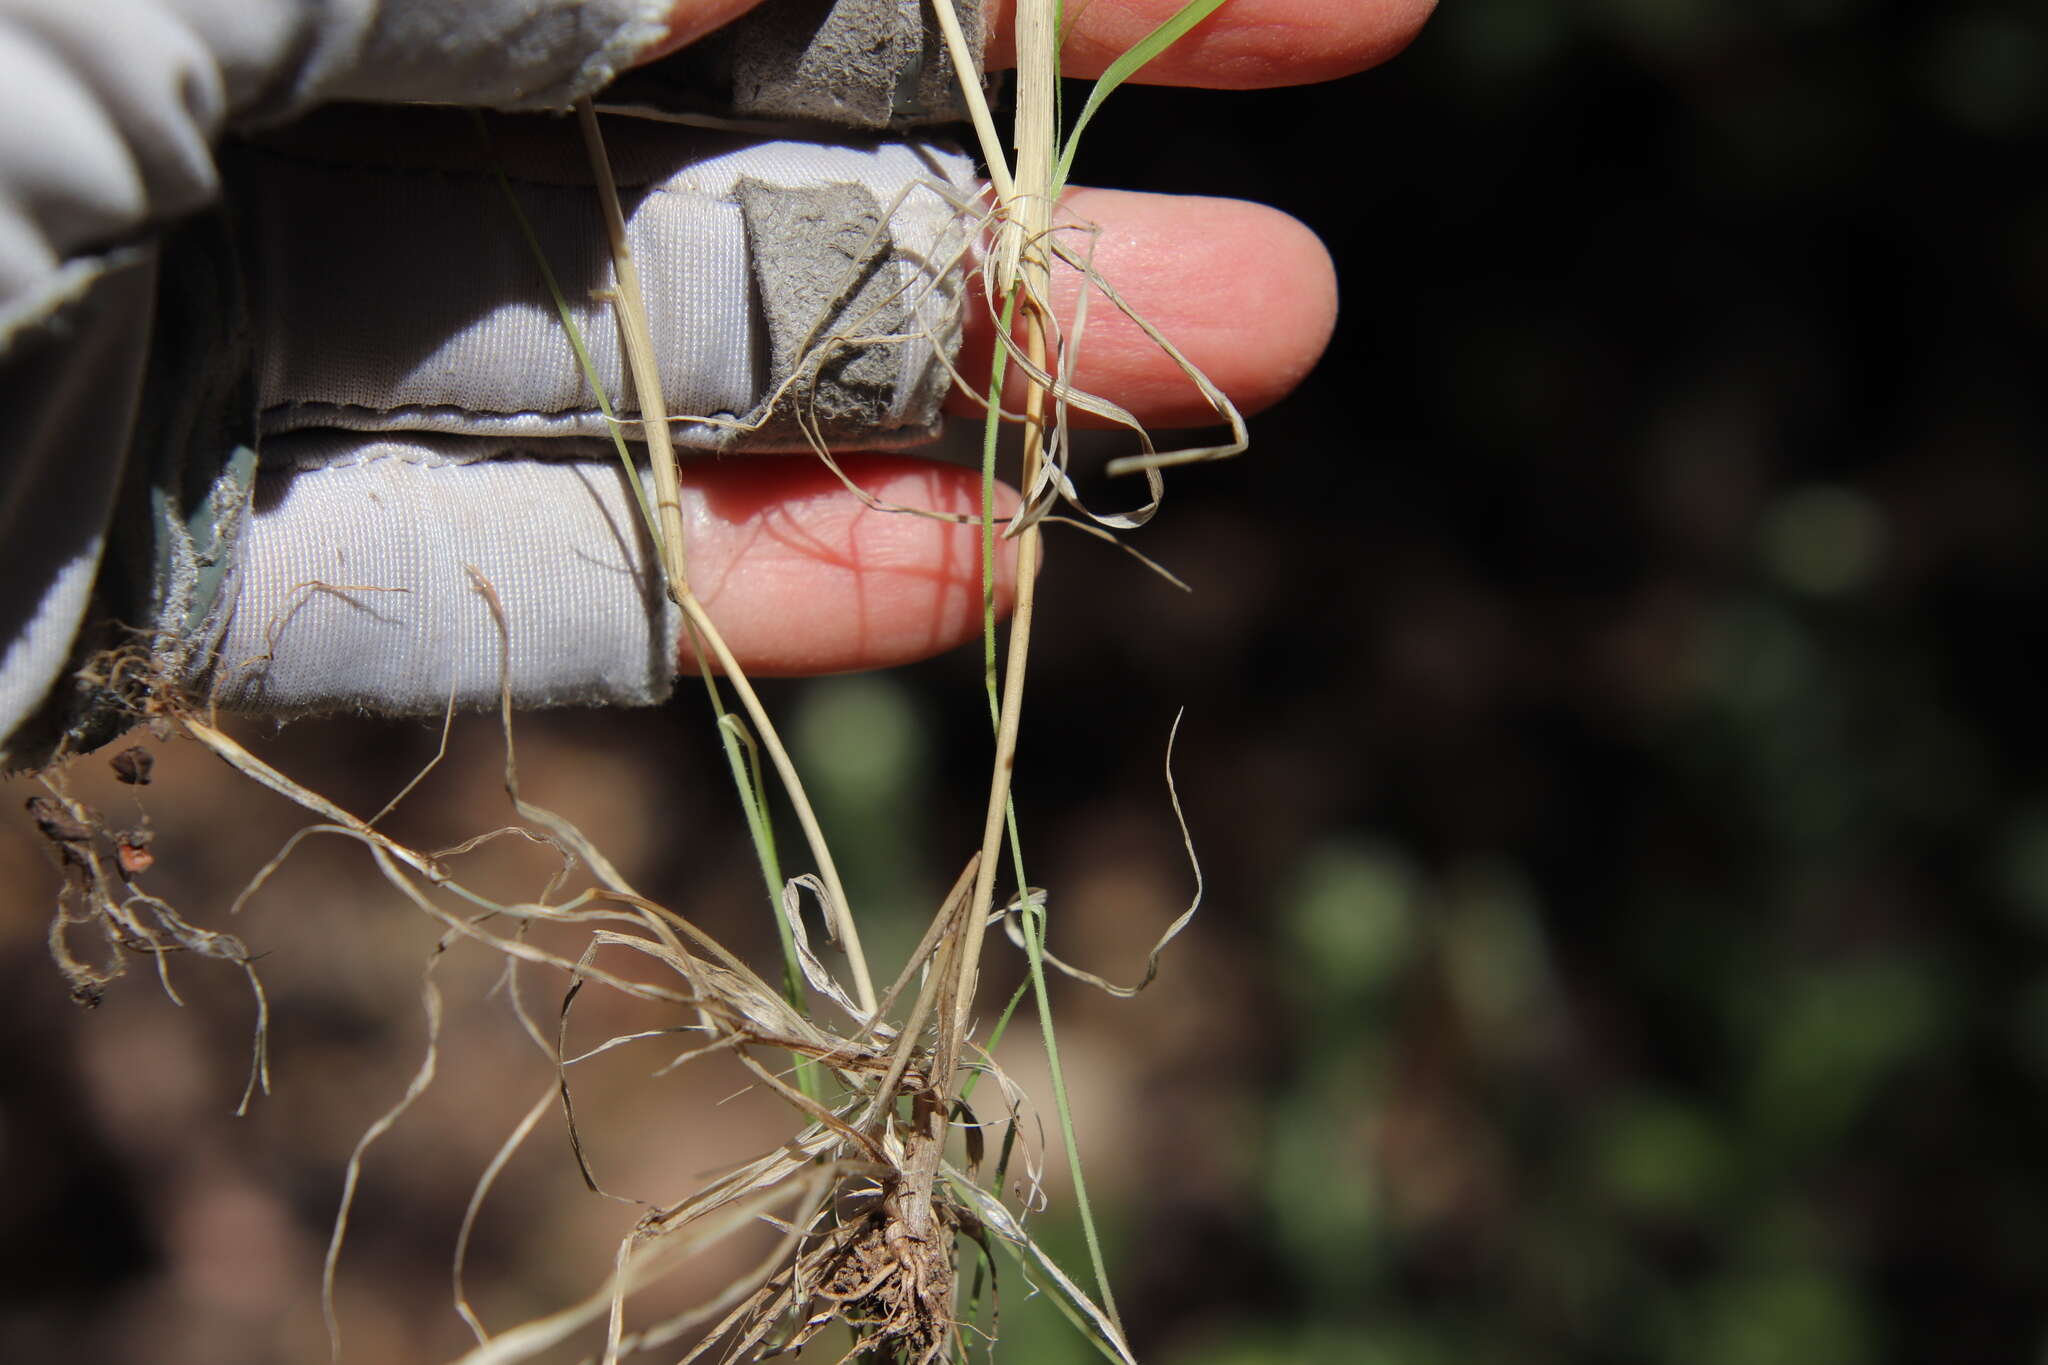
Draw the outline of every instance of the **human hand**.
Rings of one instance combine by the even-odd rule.
[[[869,510],[809,456],[755,456],[684,466],[685,531],[700,593],[742,665],[760,674],[820,673],[889,666],[923,657],[970,639],[980,626],[978,528]],[[1102,275],[1248,414],[1278,401],[1306,375],[1328,342],[1336,314],[1336,275],[1323,245],[1297,220],[1265,206],[1229,200],[1076,189],[1065,198],[1066,215],[1101,227],[1093,258]],[[1411,40],[1434,6],[1429,0],[1232,0],[1140,74],[1150,82],[1220,89],[1274,87],[1336,78],[1390,58]],[[1127,318],[1097,305],[1075,382],[1125,405],[1143,422],[1165,426],[1206,424],[1214,418],[1186,377]],[[976,473],[895,455],[842,456],[845,471],[879,500],[965,513],[979,505]],[[1100,0],[1071,7],[1065,71],[1090,77],[1177,9],[1177,0]],[[649,55],[672,51],[749,7],[745,0],[683,0],[671,16],[671,39]],[[993,0],[988,13],[990,67],[1013,64],[1011,0]],[[962,373],[986,374],[994,327],[977,308],[963,348]],[[1070,273],[1056,290],[1055,308],[1070,317],[1079,284]],[[979,410],[958,395],[951,407],[963,416]]]
[[[415,552],[430,541],[444,559],[491,536],[448,536],[431,507],[349,496],[363,481],[298,479],[280,441],[268,441],[257,475],[270,496],[329,488],[337,513],[373,521],[378,545],[350,543],[322,505],[296,520],[240,514],[249,483],[233,327],[248,261],[210,205],[222,188],[212,148],[231,127],[272,126],[328,101],[541,107],[591,88],[638,42],[645,58],[688,42],[750,7],[750,0],[682,0],[653,42],[615,7],[556,23],[543,7],[442,5],[368,12],[297,7],[189,7],[139,0],[113,34],[96,34],[76,7],[47,0],[0,29],[0,69],[34,76],[0,81],[13,138],[0,168],[0,396],[24,439],[7,453],[7,666],[0,669],[0,765],[36,762],[54,746],[87,747],[121,719],[98,693],[63,685],[68,659],[107,645],[112,619],[154,631],[162,675],[209,690],[268,667],[282,628],[312,640],[294,700],[242,687],[240,703],[275,709],[438,706],[447,689],[387,691],[388,668],[441,677],[429,640],[443,646],[468,605],[445,563],[429,569]],[[744,664],[766,674],[878,667],[937,651],[973,634],[980,600],[974,530],[868,511],[812,462],[755,455],[691,467],[686,498],[695,582]],[[1335,291],[1328,255],[1302,226],[1268,209],[1222,201],[1075,191],[1067,210],[1100,226],[1096,266],[1247,411],[1283,395],[1315,361],[1334,323]],[[1429,0],[1232,0],[1140,77],[1144,80],[1238,89],[1323,79],[1367,66],[1398,51],[1425,19]],[[1194,392],[1138,330],[1100,308],[1078,381],[1159,426],[1208,419]],[[1070,14],[1067,71],[1087,76],[1170,13],[1175,0],[1095,0]],[[977,500],[970,474],[899,458],[849,454],[845,468],[883,500],[967,512]],[[563,666],[576,676],[532,701],[649,699],[665,686],[667,648],[638,653],[617,614],[602,617],[610,648],[639,661],[614,696],[611,669],[577,652]],[[576,543],[540,550],[560,503],[549,493],[492,540],[518,567]],[[1009,0],[988,0],[990,63],[1009,61]],[[141,510],[118,519],[131,543],[109,560],[104,535],[118,499]],[[965,363],[970,374],[991,348],[987,318],[971,319]],[[356,647],[308,602],[371,622]],[[371,611],[360,593],[416,593],[418,609]],[[372,365],[420,340],[418,325],[400,328],[400,350],[367,338]],[[499,505],[445,490],[476,521],[491,521]],[[280,526],[271,558],[260,556],[262,522]],[[548,611],[591,605],[556,587]],[[495,648],[487,632],[467,647],[487,665]],[[587,631],[541,631],[576,647]],[[320,325],[287,336],[318,345]],[[399,204],[393,230],[419,219]],[[489,667],[470,680],[488,694]]]

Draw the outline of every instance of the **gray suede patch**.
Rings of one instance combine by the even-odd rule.
[[[726,116],[749,120],[815,122],[880,130],[964,121],[968,115],[943,38],[927,0],[770,0],[688,50],[624,79],[608,97],[617,101],[706,108]],[[968,47],[979,59],[985,35],[980,0],[959,0],[956,6]]]
[[[974,193],[966,157],[928,144],[857,137],[783,142],[623,118],[609,120],[626,201],[628,237],[644,278],[657,363],[677,442],[700,449],[807,450],[815,436],[843,448],[898,448],[934,437],[964,308],[963,268],[974,220],[954,207]],[[543,285],[534,254],[470,143],[436,144],[440,110],[377,115],[365,143],[399,165],[351,157],[342,126],[229,158],[228,195],[240,221],[251,290],[259,427],[265,435],[317,427],[531,439],[610,436],[611,429]],[[604,289],[612,270],[593,191],[575,180],[578,137],[559,120],[503,119],[495,141],[540,254],[550,262],[602,389],[625,390],[624,349]],[[795,374],[790,403],[770,405],[777,384]],[[752,418],[773,416],[773,429],[751,430]]]
[[[867,188],[853,183],[790,188],[745,178],[737,188],[769,342],[770,392],[785,396],[755,417],[768,419],[764,434],[798,421],[824,435],[872,428],[897,407],[899,387],[906,382],[902,342],[875,339],[914,331],[918,324],[892,260],[895,250],[880,206]],[[935,418],[936,411],[911,415],[912,425]]]

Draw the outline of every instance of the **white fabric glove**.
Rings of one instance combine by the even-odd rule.
[[[504,509],[588,504],[607,476],[563,464],[596,424],[502,208],[442,167],[432,207],[387,183],[381,198],[227,175],[252,277],[244,291],[229,232],[208,225],[224,181],[213,150],[232,130],[279,126],[335,100],[557,109],[599,88],[666,32],[668,0],[0,0],[0,771],[105,741],[119,704],[73,678],[88,654],[122,638],[99,620],[150,630],[160,665],[253,706],[439,708],[450,676],[466,701],[496,697],[496,663],[349,668],[387,646],[376,632],[291,662],[300,634],[279,615],[307,574],[328,578],[341,544],[320,534],[374,488],[432,524],[382,519],[349,534],[385,536],[385,577],[410,563],[434,582],[382,582],[418,612],[403,629],[431,639],[472,603],[445,566],[496,564],[507,577],[551,583],[587,559],[615,587],[638,542],[618,538],[623,560],[565,520],[508,529],[481,490],[502,476]],[[907,210],[879,277],[925,271],[903,343],[854,356],[816,394],[844,438],[902,441],[931,424],[931,357],[950,343],[935,196],[897,195],[918,177],[965,192],[966,162],[934,153],[832,143],[815,149],[706,154],[731,174],[700,187],[683,161],[622,157],[645,191],[634,223],[649,274],[682,296],[666,309],[671,410],[769,419],[759,402],[793,354],[849,232],[796,230],[814,209],[845,230],[844,182],[868,186],[870,210]],[[951,75],[911,0],[769,0],[714,50],[633,73],[633,101],[709,98],[762,116],[832,118],[869,129],[937,116]],[[550,646],[544,634],[578,618],[588,584],[527,593],[514,634],[544,657],[591,661],[580,681],[550,664],[515,680],[521,700],[648,700],[668,687],[648,640],[659,619],[600,643],[579,626]],[[597,234],[573,225],[582,201],[572,179],[533,174],[521,194],[565,276],[588,285]],[[248,345],[244,301],[262,329],[264,472],[250,497],[258,421],[236,370],[212,358]],[[613,392],[618,381],[613,329],[583,288],[571,293]],[[307,435],[317,420],[363,432],[354,445]],[[267,671],[242,668],[257,640],[272,650]],[[707,425],[683,434],[701,445],[732,440]],[[494,476],[483,462],[507,457],[533,466]],[[766,421],[756,444],[790,440]],[[159,234],[177,236],[168,267]]]
[[[671,688],[679,636],[606,427],[527,246],[485,167],[431,145],[400,166],[341,166],[307,152],[261,151],[234,164],[230,195],[259,246],[252,273],[263,444],[262,473],[240,548],[221,643],[192,679],[228,704],[287,713],[346,707],[405,713],[495,702],[500,690],[501,638],[469,569],[490,579],[510,618],[510,687],[518,705],[658,701]],[[904,445],[934,435],[950,373],[940,359],[957,345],[970,164],[959,154],[920,144],[756,142],[721,134],[642,128],[618,138],[631,244],[650,295],[667,410],[719,420],[674,423],[679,442],[712,448],[805,449],[789,415],[802,410],[839,446]],[[517,191],[609,393],[620,394],[624,363],[609,306],[590,292],[610,271],[574,128],[550,126],[567,144],[523,147]],[[824,367],[798,361],[828,336],[887,338],[838,348]]]

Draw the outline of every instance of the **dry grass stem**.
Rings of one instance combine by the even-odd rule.
[[[577,107],[613,256],[613,301],[653,483],[650,526],[665,583],[712,691],[765,869],[778,867],[758,754],[765,754],[803,834],[816,871],[769,878],[791,967],[781,990],[688,917],[642,893],[582,828],[522,792],[511,714],[511,625],[495,587],[473,568],[469,578],[499,631],[505,793],[518,820],[439,850],[418,850],[381,827],[449,753],[452,698],[434,757],[367,820],[260,759],[149,669],[144,650],[108,657],[101,673],[162,736],[183,735],[314,817],[248,879],[230,913],[259,897],[309,838],[332,835],[359,843],[394,893],[439,927],[419,982],[425,1048],[401,1095],[369,1124],[351,1151],[322,1269],[323,1309],[335,1359],[343,1342],[336,1284],[366,1154],[430,1090],[441,1070],[443,1002],[436,969],[466,942],[498,956],[510,1009],[552,1075],[492,1153],[468,1195],[450,1268],[452,1306],[476,1341],[460,1365],[507,1365],[536,1359],[586,1330],[606,1363],[706,1333],[682,1358],[752,1359],[801,1349],[841,1323],[870,1360],[931,1365],[964,1359],[981,1292],[962,1292],[962,1260],[1004,1248],[1110,1359],[1131,1362],[1091,1221],[1045,993],[1046,966],[1121,996],[1143,988],[1202,900],[1200,865],[1192,904],[1160,935],[1137,986],[1117,986],[1046,951],[1044,894],[1024,886],[1011,805],[1048,524],[1072,524],[1115,541],[1159,508],[1164,467],[1242,450],[1243,422],[1226,398],[1095,271],[1092,229],[1057,218],[1056,5],[1023,2],[1017,9],[1018,113],[1012,162],[976,81],[963,86],[993,185],[993,203],[953,203],[960,236],[931,265],[949,278],[978,239],[987,245],[978,265],[1002,357],[1024,380],[1020,411],[1003,413],[999,390],[961,382],[1020,430],[1022,510],[1001,527],[1016,555],[1016,589],[993,699],[994,741],[980,840],[887,990],[878,996],[857,921],[818,817],[766,707],[691,585],[672,423],[711,421],[666,412],[639,279],[594,107]],[[572,1083],[589,1061],[646,1042],[671,1052],[654,1076],[717,1059],[789,1109],[788,1140],[678,1198],[613,1193],[592,1166]],[[493,1328],[471,1300],[466,1271],[481,1211],[534,1131],[557,1109],[588,1188],[641,1210],[599,1283],[579,1301],[508,1328]],[[147,839],[111,829],[53,778],[36,818],[66,881],[51,948],[81,998],[91,998],[137,951],[153,955],[168,991],[167,954],[184,950],[237,963],[256,992],[258,1015],[249,1093],[267,1088],[267,1001],[242,941],[192,925],[134,881]],[[1051,1260],[1024,1223],[1041,1204],[1035,1111],[977,1038],[981,962],[990,925],[998,922],[1027,958],[1094,1271],[1093,1294]],[[1092,292],[1132,318],[1192,380],[1232,431],[1230,443],[1162,453],[1127,409],[1073,385]],[[1081,504],[1072,475],[1069,418],[1078,410],[1131,430],[1140,449],[1108,467],[1144,475],[1149,500],[1130,512],[1096,514]],[[636,1294],[687,1261],[764,1224],[776,1232],[767,1251],[692,1310],[635,1326],[628,1311]],[[965,521],[963,515],[887,505],[854,485],[824,445],[803,384],[835,350],[908,339],[878,333],[871,316],[818,325],[783,392],[824,463],[872,508]],[[531,899],[491,897],[464,880],[465,857],[516,834],[556,855]],[[595,1031],[579,1001],[593,989],[638,1002],[652,1018]],[[1081,275],[1083,305],[1064,334],[1050,306],[1055,268]],[[933,3],[957,70],[977,70],[949,0]],[[985,1124],[966,1105],[973,1082],[986,1075],[1001,1093],[1002,1114]],[[807,895],[845,959],[837,972],[806,927]],[[110,947],[104,964],[80,959],[68,935],[91,925]],[[552,1028],[527,994],[537,981],[559,996]],[[997,905],[1008,841],[1017,893]],[[374,590],[309,583],[293,596]],[[1189,837],[1170,769],[1166,781],[1184,843]],[[990,1128],[1003,1140],[987,1174]]]

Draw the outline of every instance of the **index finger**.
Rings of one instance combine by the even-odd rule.
[[[1224,89],[1253,89],[1312,83],[1341,77],[1388,60],[1410,43],[1435,7],[1435,0],[1225,0],[1224,4],[1132,78],[1140,83]],[[1071,0],[1065,7],[1066,31],[1061,53],[1063,73],[1069,76],[1093,77],[1180,9],[1185,0]],[[1015,66],[1014,11],[1020,0],[985,0],[989,38],[986,59],[991,68]]]
[[[1140,83],[1195,86],[1217,89],[1250,89],[1311,83],[1343,76],[1390,59],[1412,40],[1435,7],[1435,0],[1229,0],[1133,78]],[[1180,9],[1183,0],[1073,0],[1065,6],[1066,38],[1061,57],[1065,75],[1091,78]],[[635,59],[641,64],[675,51],[752,8],[758,0],[675,0],[666,22],[667,34]],[[988,66],[995,69],[1015,66],[1014,15],[1019,0],[985,0]]]

